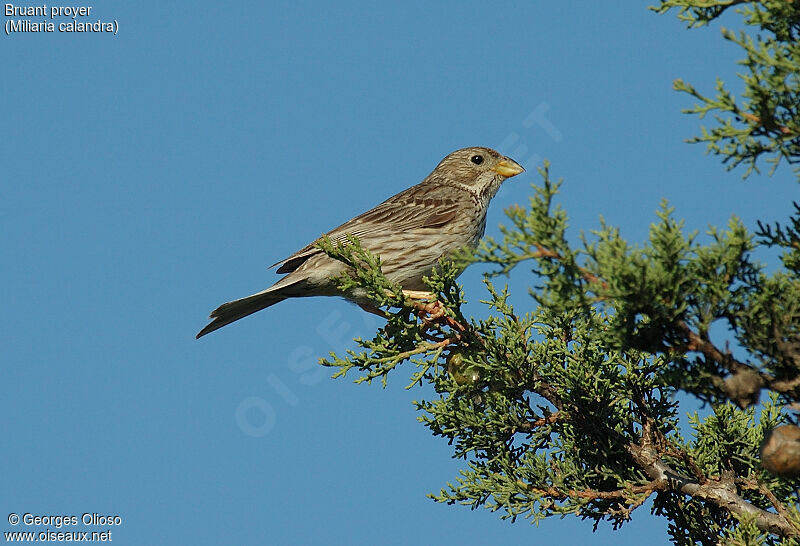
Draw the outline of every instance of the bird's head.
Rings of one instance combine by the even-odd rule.
[[[482,147],[470,147],[455,151],[444,158],[429,176],[426,182],[439,183],[459,187],[477,196],[491,199],[498,190],[500,185],[505,179],[524,172],[524,168],[515,161],[502,155],[493,149]]]

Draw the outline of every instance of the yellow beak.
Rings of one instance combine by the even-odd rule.
[[[505,158],[496,165],[493,170],[502,176],[507,177],[512,177],[525,171],[525,169],[512,159],[508,158]]]

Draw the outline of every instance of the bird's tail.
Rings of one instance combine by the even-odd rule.
[[[199,338],[222,327],[263,309],[271,306],[287,298],[286,294],[282,296],[281,291],[271,289],[240,299],[223,304],[216,309],[210,314],[210,318],[214,319],[197,334],[195,338]]]

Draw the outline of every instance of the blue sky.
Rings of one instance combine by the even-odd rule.
[[[322,233],[422,179],[450,150],[473,145],[497,146],[529,170],[508,182],[491,206],[487,233],[496,235],[504,207],[527,201],[540,159],[551,159],[553,176],[565,178],[560,203],[570,212],[571,235],[597,227],[600,215],[634,241],[644,239],[660,199],[666,196],[690,229],[703,230],[736,214],[752,229],[758,220],[787,217],[797,188],[788,170],[742,183],[740,172],[726,173],[717,159],[682,141],[698,132],[698,120],[679,112],[692,101],[670,89],[677,76],[711,92],[716,74],[733,83],[739,50],[721,39],[718,26],[689,32],[672,16],[656,16],[642,4],[514,2],[499,10],[483,2],[286,3],[181,1],[95,4],[88,20],[118,20],[119,34],[19,34],[2,37],[4,128],[0,201],[3,379],[0,383],[4,470],[0,475],[0,530],[10,530],[5,514],[118,514],[123,524],[112,529],[115,544],[448,544],[545,542],[614,544],[667,543],[666,524],[642,511],[619,533],[571,518],[511,524],[486,510],[441,506],[424,497],[454,479],[460,466],[447,445],[418,424],[411,402],[426,393],[401,389],[410,370],[401,368],[387,389],[354,385],[315,365],[317,357],[352,346],[351,337],[372,335],[379,322],[336,297],[288,301],[196,341],[194,335],[217,304],[261,290],[278,278],[266,268]],[[462,275],[473,315],[486,315],[478,266]],[[519,309],[529,305],[523,290],[532,280],[522,271],[512,280]]]

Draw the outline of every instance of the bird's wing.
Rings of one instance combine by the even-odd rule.
[[[415,187],[400,193],[370,210],[354,218],[325,234],[333,243],[346,242],[346,235],[351,235],[367,241],[370,235],[390,229],[399,235],[408,230],[424,228],[440,228],[454,219],[462,205],[457,199],[440,196],[427,196],[413,197],[419,190]],[[312,256],[323,252],[316,246],[320,238],[290,256],[272,265],[271,267],[279,266],[277,273],[289,273],[294,271],[303,263]]]

